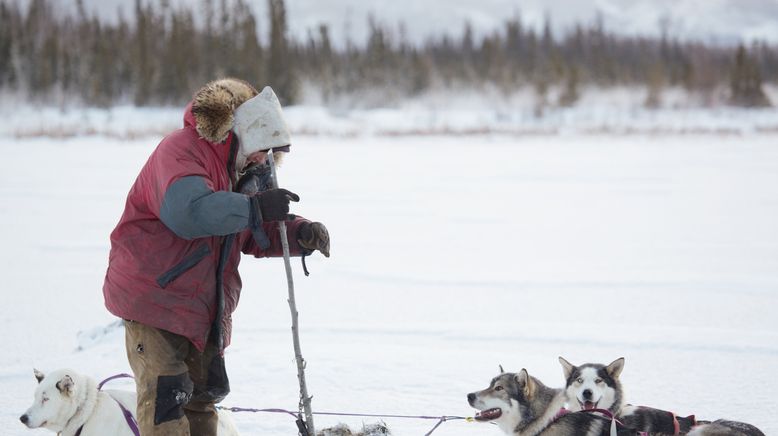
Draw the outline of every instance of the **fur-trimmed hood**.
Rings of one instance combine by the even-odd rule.
[[[213,144],[221,144],[227,139],[232,131],[238,138],[239,146],[234,164],[237,172],[243,171],[249,157],[252,153],[266,149],[284,147],[290,144],[289,131],[283,116],[280,104],[273,90],[266,86],[260,94],[248,83],[242,80],[233,78],[226,78],[210,82],[196,92],[192,101],[185,111],[184,124],[193,126],[200,137]],[[281,165],[286,149],[272,153],[277,165]]]
[[[234,112],[242,104],[258,94],[255,88],[243,80],[232,78],[226,78],[213,81],[207,84],[195,93],[191,106],[191,112],[194,117],[196,130],[202,138],[212,143],[220,143],[226,140],[234,125]]]

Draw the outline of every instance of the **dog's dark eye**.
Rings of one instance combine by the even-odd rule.
[[[602,379],[596,379],[595,382],[596,384],[600,384],[604,382],[603,381]]]
[[[495,391],[499,391],[503,390],[503,387],[501,386],[496,386],[495,389]]]
[[[585,381],[581,378],[578,378],[576,381],[577,383],[581,384]]]

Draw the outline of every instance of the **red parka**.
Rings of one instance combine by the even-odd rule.
[[[270,247],[264,251],[256,244],[249,229],[249,200],[245,195],[231,192],[235,183],[234,158],[230,149],[235,147],[237,139],[224,123],[231,123],[232,117],[220,118],[206,110],[196,117],[191,102],[184,113],[184,127],[164,138],[145,164],[128,195],[124,212],[116,228],[111,234],[111,251],[103,290],[107,309],[114,315],[185,336],[200,350],[204,349],[216,317],[220,291],[217,285],[217,276],[221,251],[225,248],[222,286],[224,306],[221,322],[224,348],[229,344],[231,333],[231,315],[238,303],[242,284],[238,271],[241,252],[259,257],[282,256],[278,222],[264,223],[263,227],[270,240]],[[234,110],[242,101],[233,101],[239,93],[232,91],[230,104],[220,106],[220,95],[203,94],[201,89],[193,104],[215,104],[222,109]],[[287,223],[287,234],[293,256],[303,251],[297,242],[297,228],[305,220],[298,218]],[[201,137],[219,131],[227,137],[219,142]],[[222,247],[228,234],[236,234],[230,247]],[[248,85],[236,81],[223,84],[228,87]]]

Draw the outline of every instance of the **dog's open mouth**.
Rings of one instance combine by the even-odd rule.
[[[590,401],[579,402],[579,403],[584,410],[592,410],[597,408],[598,401],[597,403]]]
[[[502,410],[499,408],[494,408],[490,409],[484,410],[475,414],[474,419],[480,421],[488,421],[493,420],[499,418],[502,414]]]

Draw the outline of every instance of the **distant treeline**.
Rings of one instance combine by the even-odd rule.
[[[114,25],[87,13],[80,0],[75,15],[62,17],[49,0],[31,0],[23,11],[15,0],[0,0],[0,89],[15,91],[35,101],[75,99],[86,104],[107,106],[120,102],[132,102],[138,105],[181,104],[189,100],[194,90],[208,81],[223,76],[240,77],[258,86],[271,85],[286,103],[298,102],[303,82],[317,87],[325,101],[365,91],[395,98],[417,95],[433,88],[463,89],[490,86],[508,93],[520,87],[532,87],[541,101],[547,100],[551,88],[558,90],[550,104],[566,106],[576,104],[582,85],[645,87],[647,106],[659,105],[663,88],[681,87],[707,101],[724,88],[730,104],[746,106],[770,105],[762,89],[763,81],[778,83],[778,49],[764,42],[733,48],[679,40],[666,34],[654,38],[621,36],[605,30],[600,22],[579,25],[562,37],[553,36],[548,21],[541,32],[523,24],[519,17],[506,20],[502,28],[478,38],[466,22],[456,35],[448,34],[415,44],[401,36],[397,37],[378,21],[370,17],[368,41],[333,44],[327,25],[312,30],[304,41],[288,38],[284,0],[267,0],[270,28],[258,34],[257,21],[246,0],[203,0],[192,8],[170,7],[167,1],[153,2],[135,0],[133,19],[120,16]],[[196,13],[206,18],[195,21]]]

